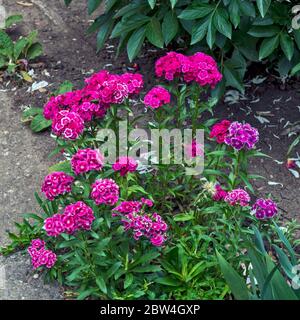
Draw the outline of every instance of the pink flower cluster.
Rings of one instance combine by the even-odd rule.
[[[79,115],[78,113],[66,110],[61,110],[63,111],[58,112],[52,123],[52,129],[53,133],[57,136],[60,136],[67,140],[73,140],[77,139],[84,130],[84,123],[82,119]]]
[[[228,133],[225,138],[225,140],[224,140],[226,144],[232,146],[235,150],[240,150],[245,147],[247,149],[253,149],[255,145],[259,140],[259,134],[257,129],[252,127],[249,123],[244,124],[237,122],[233,122],[228,129]]]
[[[69,205],[65,207],[63,214],[56,214],[51,217],[47,218],[44,223],[44,228],[49,236],[53,236],[55,237],[61,234],[61,233],[65,233],[72,234],[78,230],[90,230],[92,223],[95,219],[94,215],[93,210],[82,201],[77,202]]]
[[[174,78],[182,76],[184,80],[188,83],[194,81],[201,86],[205,86],[207,85],[214,89],[215,85],[222,80],[222,75],[219,71],[216,61],[212,57],[201,52],[199,52],[191,56],[187,56],[174,52],[170,52],[166,55],[157,60],[155,67],[156,75],[159,77],[163,77],[167,80],[172,81]]]
[[[55,263],[57,259],[56,254],[51,251],[52,250],[47,250],[45,247],[45,243],[43,240],[39,239],[35,239],[31,241],[31,246],[29,246],[28,251],[29,255],[31,256],[33,268],[36,269],[43,265],[44,265],[48,268],[52,268]]]
[[[252,211],[255,215],[257,219],[268,219],[272,218],[278,213],[278,209],[276,203],[270,199],[258,199],[252,207]]]
[[[104,162],[104,158],[102,154],[97,150],[92,150],[94,149],[86,148],[88,149],[83,149],[79,150],[76,154],[74,154],[71,160],[71,165],[72,169],[75,173],[77,175],[88,172],[92,170],[97,170],[97,171],[102,169]]]
[[[225,199],[228,193],[218,184],[215,187],[215,192],[213,196],[213,200],[216,201],[221,201]]]
[[[92,185],[91,198],[93,199],[97,205],[103,204],[111,206],[115,205],[118,201],[119,197],[119,187],[115,182],[114,180],[110,179],[100,179],[95,181],[96,182]]]
[[[220,144],[224,143],[226,137],[228,133],[228,130],[231,124],[231,122],[227,120],[223,120],[219,123],[216,123],[212,128],[211,132],[210,133],[210,138],[216,138],[217,143]]]
[[[71,185],[75,179],[71,176],[70,176],[63,172],[53,172],[45,177],[42,186],[41,191],[43,192],[47,199],[51,201],[55,199],[56,196],[62,195],[66,193],[71,192]]]
[[[126,73],[122,75],[118,75],[110,74],[107,70],[103,70],[93,75],[85,81],[86,83],[86,90],[91,93],[91,96],[98,101],[104,104],[119,104],[123,102],[127,98],[134,94],[138,94],[143,86],[143,77],[139,74]]]
[[[225,198],[225,201],[231,205],[233,206],[236,205],[245,206],[249,205],[250,200],[250,196],[249,195],[245,190],[241,189],[235,189],[229,192],[228,192]]]
[[[154,212],[152,215],[143,214],[139,215],[134,213],[130,213],[125,216],[126,218],[122,220],[125,230],[133,230],[133,236],[135,240],[139,240],[143,236],[149,239],[153,246],[162,246],[167,238],[166,233],[168,227],[164,220],[163,220],[161,216]]]
[[[141,198],[141,200],[139,201],[124,201],[122,202],[116,207],[111,211],[116,212],[123,214],[136,213],[140,212],[144,204],[145,206],[151,207],[153,206],[153,202],[149,199]]]
[[[169,91],[162,87],[158,86],[156,86],[149,91],[144,98],[144,103],[147,107],[151,107],[152,109],[156,109],[164,105],[169,104],[171,100],[171,96],[169,92]]]
[[[90,121],[94,118],[103,118],[111,104],[120,104],[127,98],[139,93],[143,86],[143,77],[139,74],[126,73],[122,75],[117,75],[111,74],[107,71],[103,70],[93,75],[85,81],[86,85],[83,89],[65,93],[51,98],[44,107],[44,117],[49,120],[53,120],[52,129],[56,135],[61,136],[65,139],[76,139],[83,130],[83,125],[86,121]]]
[[[113,170],[116,171],[120,172],[120,175],[123,176],[127,174],[129,172],[133,172],[137,170],[138,164],[134,158],[125,156],[122,156],[117,159],[117,160],[112,166]]]

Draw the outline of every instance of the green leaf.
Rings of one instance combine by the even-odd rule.
[[[191,45],[192,45],[200,41],[204,38],[207,33],[208,26],[210,21],[209,20],[209,19],[204,20],[206,21],[201,20],[201,21],[195,23],[192,30]]]
[[[156,2],[156,0],[148,0],[149,6],[150,4],[151,9],[154,9]]]
[[[102,1],[103,0],[88,0],[88,14],[91,15],[100,5]]]
[[[162,48],[163,48],[164,43],[161,25],[158,19],[154,18],[152,18],[150,22],[148,24],[146,28],[146,36],[150,43],[151,43],[157,47]]]
[[[187,20],[193,20],[205,17],[206,16],[211,13],[214,9],[215,8],[211,5],[207,4],[203,4],[201,5],[193,6],[193,5],[182,11],[180,15],[179,16],[180,19]]]
[[[155,282],[163,285],[170,286],[178,287],[180,284],[181,283],[177,280],[170,277],[163,277],[161,278],[157,278],[155,281]]]
[[[217,30],[222,34],[228,38],[231,39],[232,33],[232,26],[231,24],[225,16],[219,11],[218,10],[214,16],[214,23]]]
[[[66,160],[53,165],[48,168],[49,173],[54,172],[64,172],[69,174],[74,172],[72,171],[70,161]]]
[[[240,13],[239,0],[231,0],[229,6],[229,10],[230,20],[236,29],[240,22]]]
[[[280,40],[280,45],[286,57],[289,61],[291,61],[294,54],[294,42],[290,36],[286,33],[281,33]]]
[[[163,20],[162,27],[162,32],[164,41],[167,46],[173,39],[174,39],[177,34],[179,27],[178,18],[177,20],[176,14],[172,11],[168,11]]]
[[[23,16],[21,15],[12,15],[7,18],[6,17],[5,24],[5,28],[8,28],[12,26],[12,25],[22,21],[23,20]]]
[[[133,279],[134,279],[132,274],[131,273],[127,273],[125,277],[124,285],[124,289],[125,289],[129,288],[132,284],[133,283]]]
[[[226,80],[226,84],[235,88],[236,88],[242,92],[244,92],[244,88],[242,80],[237,70],[229,63],[225,63],[224,68],[224,75]]]
[[[134,32],[129,39],[128,43],[127,44],[127,51],[129,59],[132,63],[133,60],[138,54],[143,44],[145,37],[146,29],[147,28],[143,27]]]
[[[253,26],[248,32],[248,34],[254,37],[263,38],[269,37],[273,37],[280,33],[280,29],[279,27],[274,25],[269,25],[271,26]]]
[[[194,218],[194,214],[192,213],[181,213],[183,214],[178,214],[174,216],[174,221],[180,221],[180,222],[193,220]]]
[[[262,17],[266,17],[265,16],[271,4],[271,0],[256,0],[257,6]]]
[[[275,49],[279,46],[279,35],[276,36],[272,38],[270,38],[264,39],[261,45],[259,53],[259,59],[261,60],[267,57],[273,53]]]
[[[52,121],[50,120],[46,120],[43,115],[39,114],[35,116],[32,121],[30,127],[31,128],[33,132],[40,132],[50,127],[52,123]]]
[[[73,89],[74,85],[69,81],[67,80],[63,82],[55,92],[54,94],[57,96],[58,95],[65,94],[63,93],[71,92]]]
[[[248,289],[245,283],[245,281],[217,251],[216,253],[221,269],[226,281],[230,288],[234,296],[237,300],[249,300],[249,294]]]
[[[12,58],[13,54],[14,46],[13,42],[9,36],[2,30],[0,30],[0,46],[2,56],[3,54],[9,57],[10,58]]]
[[[14,50],[14,55],[15,59],[19,59],[20,56],[28,44],[28,40],[25,38],[21,38],[15,43]]]
[[[43,51],[42,45],[39,43],[33,43],[29,48],[26,55],[27,59],[30,60],[34,59],[42,55]]]
[[[98,53],[100,49],[102,49],[108,37],[111,32],[114,25],[114,21],[111,19],[112,20],[108,20],[103,24],[102,24],[97,34],[97,51]]]
[[[64,0],[65,5],[68,6],[71,4],[72,0]]]
[[[171,6],[173,10],[176,4],[177,4],[178,0],[170,0]]]
[[[106,284],[103,278],[104,277],[98,276],[97,275],[96,282],[100,290],[105,294],[107,294],[107,289]]]
[[[208,25],[208,27],[206,39],[208,45],[210,49],[212,49],[215,42],[216,36],[216,31],[215,27],[213,23],[212,17],[211,16]]]

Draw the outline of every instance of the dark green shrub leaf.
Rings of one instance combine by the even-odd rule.
[[[232,31],[232,25],[222,13],[221,11],[217,11],[215,15],[214,16],[214,23],[216,28],[220,33],[224,35],[228,38],[231,39]]]
[[[103,0],[88,0],[88,14],[92,14],[100,5],[102,1]]]
[[[156,18],[152,18],[150,22],[148,24],[146,28],[146,36],[150,43],[151,43],[157,47],[162,48],[163,48],[164,43],[163,38],[162,30],[160,22]]]
[[[208,26],[210,21],[211,20],[207,19],[204,21],[202,20],[194,24],[196,25],[193,26],[192,33],[191,44],[194,44],[200,41],[204,38],[207,33]]]
[[[214,8],[212,5],[204,4],[201,5],[193,6],[193,5],[184,10],[179,16],[180,19],[188,20],[192,20],[205,17],[206,16],[211,13],[214,9]]]
[[[281,33],[280,40],[280,45],[286,57],[290,62],[294,54],[294,43],[291,37],[286,33]]]
[[[266,14],[271,4],[271,0],[256,0],[257,6],[262,17],[264,17]]]
[[[178,32],[179,26],[178,20],[174,12],[173,11],[169,11],[165,16],[162,25],[162,32],[164,41],[167,46],[176,36]]]
[[[261,45],[259,53],[259,59],[261,60],[267,57],[273,53],[275,49],[279,46],[279,35],[276,36],[272,38],[270,38],[264,39]]]

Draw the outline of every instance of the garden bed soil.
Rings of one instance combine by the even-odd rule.
[[[1,141],[2,146],[1,161],[1,210],[0,215],[3,222],[0,228],[0,240],[3,244],[5,229],[12,226],[14,220],[20,219],[21,213],[37,211],[32,192],[39,190],[43,176],[47,174],[48,165],[58,160],[54,159],[49,160],[47,156],[55,146],[48,132],[34,135],[27,126],[21,123],[21,112],[25,105],[42,107],[49,95],[65,80],[70,80],[78,88],[82,87],[84,78],[92,73],[104,68],[113,72],[120,72],[137,70],[144,75],[147,88],[156,83],[154,76],[154,61],[163,53],[147,47],[133,65],[129,62],[125,53],[115,58],[116,46],[114,42],[107,43],[104,49],[96,54],[95,34],[87,38],[85,32],[90,23],[86,8],[86,1],[76,1],[66,10],[62,0],[47,0],[47,6],[42,0],[23,1],[27,6],[17,4],[18,1],[4,0],[4,5],[10,14],[22,13],[25,21],[11,31],[11,35],[15,37],[35,29],[39,30],[39,38],[44,48],[44,55],[31,65],[34,70],[34,81],[46,81],[50,84],[44,89],[28,93],[32,83],[20,83],[13,78],[7,86],[7,78],[1,85],[2,114],[1,119]],[[260,141],[258,147],[273,158],[255,159],[251,164],[251,172],[267,177],[265,181],[256,181],[255,185],[262,196],[271,193],[278,202],[284,217],[290,219],[297,218],[300,222],[300,180],[294,177],[286,168],[287,152],[289,146],[295,136],[289,138],[283,132],[292,124],[300,120],[300,96],[298,90],[300,83],[284,87],[266,80],[260,84],[251,84],[244,97],[240,97],[236,104],[220,103],[215,109],[215,117],[249,122],[260,130]],[[268,119],[269,123],[261,124],[258,116]]]

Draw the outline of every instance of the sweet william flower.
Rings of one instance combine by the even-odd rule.
[[[93,199],[97,205],[104,204],[111,206],[115,205],[118,201],[119,197],[119,187],[114,180],[110,179],[101,179],[94,181],[96,182],[92,185],[91,198]]]
[[[213,196],[213,200],[216,201],[221,201],[225,199],[228,193],[218,184],[216,185],[215,186],[215,190]]]
[[[214,125],[210,133],[210,138],[216,138],[217,143],[220,144],[224,143],[228,130],[230,126],[231,122],[227,120],[222,120],[221,122]]]
[[[76,140],[79,136],[84,130],[84,122],[77,112],[67,111],[69,110],[64,110],[59,112],[58,112],[54,119],[53,118],[52,126],[52,130],[54,134],[67,140]]]
[[[46,176],[44,179],[41,190],[44,194],[48,200],[52,201],[53,200],[58,196],[67,193],[71,192],[71,186],[74,180],[75,179],[71,176],[70,176],[63,172],[53,172]]]
[[[234,206],[236,205],[245,206],[249,205],[250,200],[250,196],[249,195],[245,190],[241,189],[235,189],[229,192],[228,193],[225,198],[225,201],[231,205]]]
[[[146,95],[144,98],[144,103],[146,106],[147,107],[151,107],[152,109],[156,109],[164,105],[169,104],[171,100],[171,96],[169,92],[169,91],[162,87],[157,86],[157,87],[152,88]]]
[[[31,246],[28,247],[28,252],[31,258],[32,262],[33,268],[36,269],[43,265],[44,265],[49,269],[53,267],[57,260],[57,257],[55,253],[50,250],[45,249],[45,242],[40,239],[35,239],[31,241]],[[36,245],[39,244],[38,246]]]
[[[238,151],[244,148],[248,149],[249,150],[254,148],[256,144],[259,140],[259,134],[257,129],[252,127],[249,123],[244,124],[237,122],[233,122],[229,127],[224,141],[226,144],[231,146]]]
[[[125,176],[128,172],[135,172],[138,166],[138,164],[134,158],[125,156],[122,156],[117,159],[117,160],[112,166],[113,170],[120,173],[121,176]]]
[[[74,154],[71,160],[71,165],[72,169],[75,173],[77,175],[88,172],[93,170],[97,170],[98,171],[102,169],[104,162],[104,157],[98,150],[94,150],[89,148],[85,149],[78,150],[76,154]]]
[[[276,204],[273,200],[269,199],[258,199],[252,207],[252,212],[256,217],[256,218],[260,220],[265,219],[269,219],[274,217],[278,213],[278,209]]]

